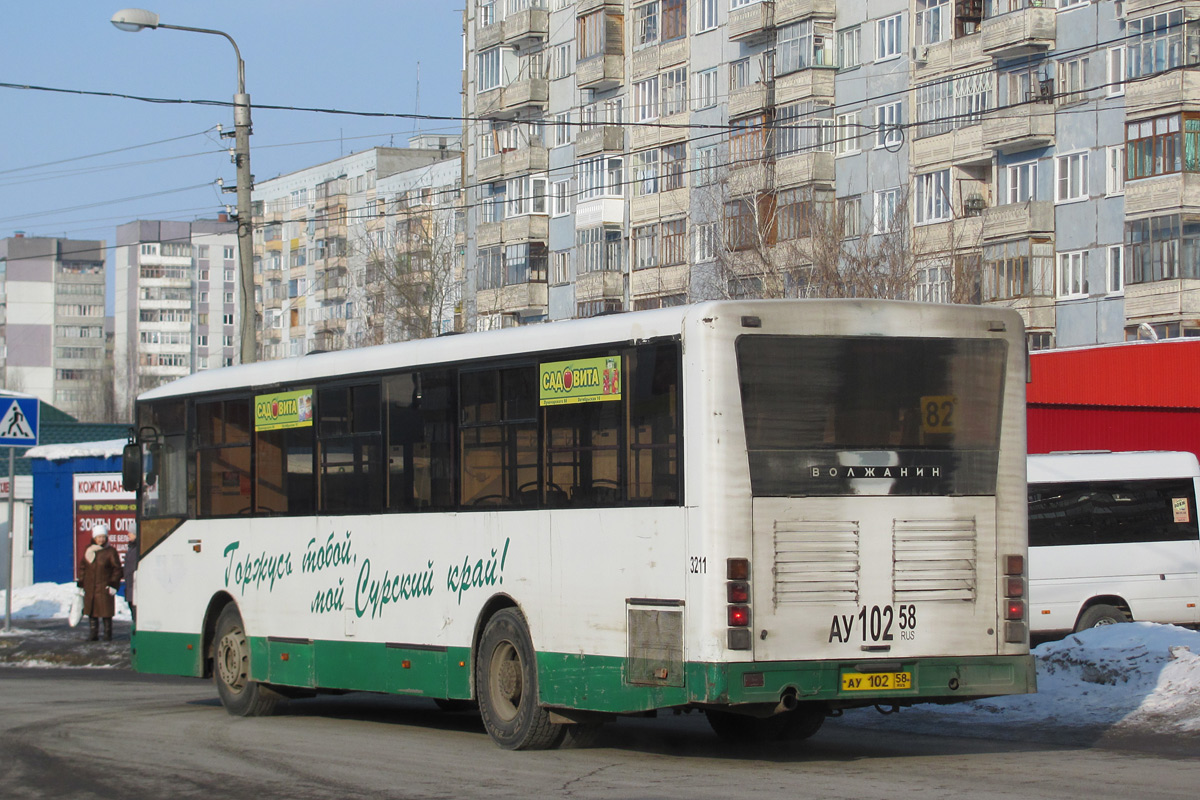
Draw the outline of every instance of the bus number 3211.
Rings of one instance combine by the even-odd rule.
[[[886,642],[893,641],[898,630],[900,640],[915,640],[917,621],[917,609],[915,604],[900,604],[896,606],[862,606],[856,614],[834,614],[832,618],[828,642],[847,642],[855,640],[866,642]]]

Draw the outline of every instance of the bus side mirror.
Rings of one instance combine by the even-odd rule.
[[[137,491],[141,484],[142,472],[142,450],[140,445],[136,443],[129,443],[124,447],[122,455],[122,486],[125,491]]]

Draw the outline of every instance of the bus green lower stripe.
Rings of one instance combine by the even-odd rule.
[[[627,713],[692,704],[776,703],[784,691],[795,690],[800,701],[833,701],[849,704],[872,702],[911,702],[937,698],[962,698],[1034,692],[1036,681],[1032,656],[1013,656],[898,659],[898,670],[912,673],[911,688],[855,693],[842,688],[841,676],[851,666],[841,661],[750,662],[729,663],[691,662],[682,665],[682,675],[662,674],[662,686],[628,682],[630,661],[622,657],[543,652],[538,655],[539,689],[542,701],[549,706],[618,713]],[[251,637],[252,678],[262,682],[289,686],[368,691],[439,698],[469,699],[471,692],[471,656],[469,648],[436,649],[351,641],[282,641]],[[133,638],[133,667],[141,672],[201,676],[203,669],[199,634],[136,632]]]

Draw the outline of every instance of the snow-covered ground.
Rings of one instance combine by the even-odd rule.
[[[12,617],[14,621],[42,619],[67,619],[72,599],[79,591],[74,584],[37,583],[31,586],[14,590],[12,605]],[[128,605],[123,597],[118,595],[116,599],[116,608],[115,619],[128,621],[132,618]],[[0,606],[4,605],[6,592],[0,589]]]
[[[880,720],[870,708],[846,713],[846,722],[891,726],[910,730],[948,733],[954,730],[979,734],[982,727],[1019,736],[1022,731],[1043,731],[1049,728],[1106,729],[1118,733],[1149,733],[1200,736],[1200,632],[1173,626],[1148,623],[1133,623],[1096,628],[1037,646],[1038,693],[950,705],[921,705]],[[13,592],[14,634],[21,635],[20,621],[67,618],[75,585],[42,583]],[[129,609],[123,598],[117,597],[117,619],[129,620]]]

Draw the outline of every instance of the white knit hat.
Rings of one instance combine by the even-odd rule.
[[[93,540],[100,536],[108,537],[109,533],[109,528],[107,524],[101,521],[95,524],[92,530],[92,536]]]

